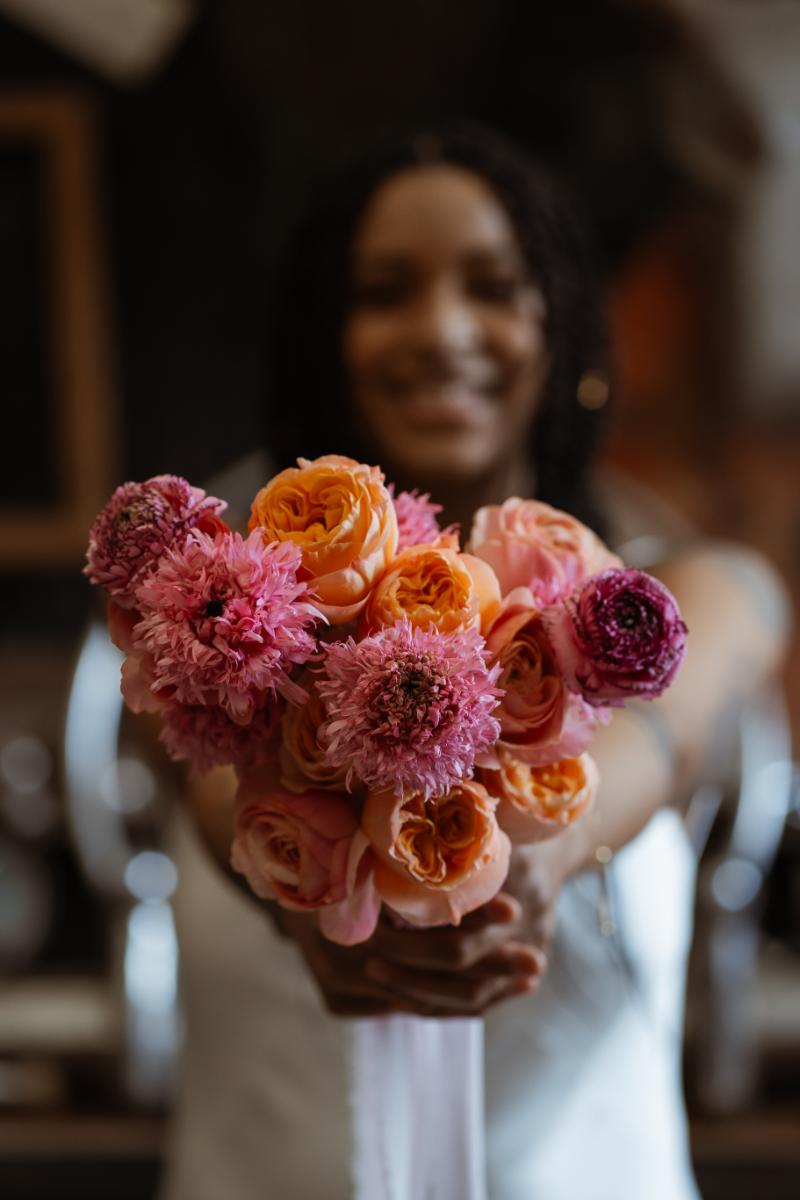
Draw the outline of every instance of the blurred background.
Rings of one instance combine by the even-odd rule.
[[[169,470],[201,482],[257,445],[270,368],[262,353],[276,259],[318,170],[353,141],[393,121],[468,115],[498,125],[562,171],[588,203],[603,254],[618,367],[613,430],[603,472],[626,488],[646,487],[647,502],[706,533],[755,544],[780,567],[800,617],[800,11],[795,0],[561,1],[558,7],[515,0],[344,0],[336,6],[308,0],[0,0],[0,366],[5,417],[0,479],[0,1192],[5,1200],[155,1196],[180,1032],[179,959],[170,904],[178,880],[164,836],[176,780],[120,719],[115,654],[93,621],[92,599],[80,573],[88,526],[116,482]],[[690,828],[700,863],[685,1064],[696,1170],[705,1199],[800,1196],[800,807],[791,747],[800,732],[800,650],[793,650],[784,682],[742,721],[723,784],[700,789],[690,805]]]

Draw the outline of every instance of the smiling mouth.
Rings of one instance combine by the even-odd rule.
[[[445,428],[452,429],[474,427],[485,423],[488,407],[494,404],[494,391],[485,386],[478,387],[474,384],[458,382],[445,385],[421,383],[395,389],[390,392],[393,401],[410,423],[426,429]]]

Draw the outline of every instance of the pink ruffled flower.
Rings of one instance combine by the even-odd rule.
[[[328,717],[319,727],[318,738],[331,765],[344,766],[372,790],[391,788],[398,794],[408,789],[428,797],[443,793],[459,780],[471,774],[476,757],[496,740],[500,726],[493,715],[500,693],[494,685],[500,669],[486,667],[484,639],[473,629],[444,634],[434,629],[421,630],[405,620],[361,640],[324,646],[326,675],[316,683]]]
[[[541,502],[513,497],[501,504],[482,507],[475,514],[469,542],[470,552],[490,564],[498,577],[504,597],[516,587],[530,588],[540,606],[551,603],[570,591],[585,578],[609,567],[621,565],[620,561],[589,528],[568,514]]]
[[[255,711],[249,725],[242,725],[232,721],[225,710],[216,705],[206,706],[171,703],[164,706],[161,712],[162,725],[159,737],[173,760],[189,762],[193,773],[204,773],[215,766],[232,765],[242,768],[257,765],[263,765],[277,761],[283,705],[271,703]]]
[[[457,528],[452,525],[442,530],[436,517],[442,510],[442,506],[431,501],[428,493],[420,495],[416,489],[410,492],[405,491],[395,494],[394,485],[389,485],[388,490],[392,498],[398,525],[398,553],[411,546],[437,543],[440,538],[454,536]]]
[[[546,609],[542,619],[568,685],[591,706],[620,706],[629,698],[655,699],[670,685],[684,657],[687,629],[674,598],[666,587],[646,572],[636,569],[611,569],[596,575],[562,603]]]
[[[268,768],[250,770],[243,775],[237,796],[234,839],[231,854],[232,868],[244,875],[256,896],[275,899],[285,908],[301,911],[320,910],[320,929],[329,939],[348,946],[366,940],[374,930],[380,911],[380,899],[375,891],[369,842],[360,829],[353,801],[343,795],[311,791],[299,795],[282,790],[274,773]]]
[[[293,666],[306,662],[317,648],[309,627],[320,615],[306,599],[307,585],[296,578],[301,554],[292,542],[264,546],[260,533],[252,533],[245,542],[237,533],[227,533],[215,539],[192,530],[181,548],[167,551],[144,585],[137,590],[136,601],[144,616],[134,629],[134,651],[146,660],[152,679],[151,690],[160,697],[188,705],[221,705],[233,721],[248,725],[255,710],[276,693],[299,703],[306,695],[289,677]]]
[[[425,927],[447,923],[458,924],[463,916],[490,900],[500,890],[509,868],[510,842],[495,818],[495,803],[482,786],[474,781],[461,781],[446,795],[429,800],[411,792],[399,798],[390,791],[369,794],[364,806],[361,823],[375,853],[375,884],[378,894],[393,911],[412,925]]]
[[[92,525],[84,572],[92,583],[104,586],[122,608],[135,608],[135,590],[165,552],[180,544],[189,530],[197,528],[211,535],[227,528],[218,515],[227,507],[224,501],[206,495],[203,490],[193,487],[183,478],[173,475],[160,475],[143,482],[127,482],[117,488]]]

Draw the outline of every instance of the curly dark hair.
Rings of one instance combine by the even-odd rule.
[[[609,406],[592,409],[578,403],[579,384],[589,370],[609,375],[608,349],[602,295],[594,253],[577,205],[548,171],[531,161],[524,151],[494,131],[471,123],[449,123],[433,128],[384,136],[357,154],[315,196],[315,203],[289,248],[274,303],[271,400],[267,407],[266,444],[282,466],[291,464],[300,453],[309,458],[332,451],[362,458],[370,456],[349,413],[341,352],[342,333],[349,302],[350,252],[359,221],[376,188],[391,175],[416,164],[449,163],[471,171],[488,182],[511,218],[530,273],[544,295],[547,311],[546,328],[552,364],[530,433],[530,452],[538,498],[571,512],[596,527],[603,525],[591,496],[588,474]]]

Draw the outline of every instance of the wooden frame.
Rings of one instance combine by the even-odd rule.
[[[53,387],[50,402],[56,478],[52,490],[58,498],[52,505],[36,506],[4,501],[0,507],[0,569],[77,566],[84,551],[90,522],[108,497],[117,473],[116,423],[113,396],[106,278],[97,179],[97,158],[92,113],[88,100],[78,92],[44,91],[0,93],[0,156],[5,148],[33,147],[43,158],[42,236],[43,286],[47,311],[43,315],[48,372]],[[5,436],[13,438],[13,413],[4,420]],[[35,461],[27,469],[37,470]]]

